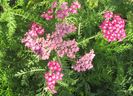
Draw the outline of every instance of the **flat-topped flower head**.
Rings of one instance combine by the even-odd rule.
[[[92,49],[91,51],[80,58],[75,65],[72,66],[73,69],[78,72],[83,72],[88,70],[92,68],[93,68],[93,64],[92,63],[93,59],[95,56],[94,52]]]
[[[48,67],[50,71],[51,72],[46,72],[44,75],[45,81],[46,79],[46,84],[47,88],[50,92],[54,94],[58,92],[55,90],[55,87],[57,83],[57,81],[62,80],[63,74],[61,72],[62,69],[60,64],[56,61],[51,61],[49,62],[48,63]]]
[[[70,33],[77,31],[76,30],[76,26],[73,24],[62,22],[64,23],[58,23],[56,24],[56,28],[55,29],[57,33],[58,31],[58,34],[62,37],[69,34]]]
[[[32,23],[31,27],[27,33],[26,31],[24,38],[22,39],[22,43],[26,44],[27,47],[30,48],[34,45],[37,45],[36,42],[37,44],[36,40],[38,37],[38,35],[43,35],[45,31],[43,27],[40,25],[34,22],[35,23]]]
[[[43,12],[41,16],[43,18],[47,20],[50,20],[54,18],[55,17],[58,19],[64,19],[70,15],[71,14],[75,14],[79,11],[77,11],[81,6],[79,2],[78,1],[72,2],[71,6],[68,6],[68,2],[63,2],[59,5],[61,6],[58,6],[59,9],[56,10],[56,12],[54,8],[58,8],[57,7],[58,4],[57,3],[59,2],[55,1],[54,1],[51,6],[50,10],[46,11],[48,12]]]
[[[69,12],[73,14],[77,14],[78,11],[76,10],[79,9],[81,7],[80,3],[77,1],[76,1],[72,3],[69,9]]]
[[[58,55],[61,57],[63,57],[65,55],[69,57],[70,58],[75,58],[76,53],[79,51],[79,48],[76,41],[74,40],[67,40],[69,41],[64,41],[60,44],[58,45],[56,50]]]
[[[50,8],[50,10],[49,8],[47,12],[43,12],[41,15],[41,17],[47,20],[49,20],[53,19],[54,15],[53,17],[53,9]]]
[[[38,55],[40,59],[44,60],[49,59],[50,54],[53,49],[52,43],[50,39],[49,37],[48,39],[48,35],[46,35],[46,39],[44,39],[44,38],[39,36],[39,35],[43,35],[44,33],[44,29],[42,28],[43,27],[35,23],[32,23],[32,25],[29,31],[27,32],[26,33],[23,39],[22,38],[22,43],[25,44],[26,47],[30,49],[32,50],[30,51],[32,51],[37,55]]]
[[[121,41],[126,37],[125,28],[125,20],[123,19],[118,15],[114,14],[111,12],[105,12],[104,16],[105,18],[105,19],[100,26],[100,27],[102,30],[102,31],[104,38],[105,38],[110,42],[117,41]]]
[[[63,74],[59,72],[52,73],[48,72],[44,74],[44,77],[46,81],[46,85],[48,90],[52,93],[54,94],[58,92],[55,90],[55,88],[56,84],[58,80],[62,80]]]

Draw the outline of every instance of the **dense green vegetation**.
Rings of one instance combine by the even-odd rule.
[[[63,81],[58,84],[57,88],[58,92],[55,96],[133,96],[133,18],[133,0],[78,0],[81,4],[81,8],[78,13],[79,14],[69,16],[66,20],[69,22],[73,22],[77,27],[78,31],[73,34],[68,35],[65,39],[74,38],[80,43],[79,48],[80,46],[80,52],[76,55],[80,56],[85,53],[89,52],[90,49],[94,49],[96,55],[94,59],[94,68],[85,72],[78,73],[73,71],[70,67],[73,63],[67,57],[61,58],[62,64],[64,66],[63,73],[64,74]],[[41,25],[49,32],[54,31],[54,24],[58,21],[54,20],[49,22],[40,17],[41,13],[47,10],[53,1],[54,0],[0,0],[0,96],[51,96],[51,94],[45,90],[46,85],[45,84],[45,80],[43,76],[47,69],[47,64],[48,60],[39,60],[36,55],[26,48],[21,42],[21,40],[29,28],[32,22],[36,22]],[[99,26],[103,20],[102,15],[105,10],[109,10],[122,16],[126,21],[126,28],[125,28],[127,36],[122,42],[113,42],[109,43],[108,41],[104,39],[99,28]],[[58,0],[61,2],[66,1],[70,3],[74,0]],[[96,38],[88,39],[96,35]],[[52,56],[49,58],[52,59]]]

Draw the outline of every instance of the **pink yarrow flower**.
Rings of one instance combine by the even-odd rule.
[[[29,31],[27,32],[26,33],[24,37],[21,42],[24,44],[25,44],[26,47],[30,49],[32,50],[30,51],[32,51],[36,54],[43,60],[49,59],[50,54],[54,47],[53,48],[52,43],[49,37],[50,37],[48,33],[46,36],[46,39],[42,38],[44,37],[40,37],[37,35],[43,35],[44,31],[44,29],[42,28],[43,27],[35,23],[32,23],[32,25]]]
[[[51,7],[52,9],[57,7],[57,1],[53,1],[55,2],[52,2],[52,6]]]
[[[46,81],[47,89],[54,94],[58,92],[55,90],[55,88],[56,84],[58,80],[62,80],[63,74],[61,72],[62,68],[61,70],[61,66],[58,62],[54,61],[50,61],[48,64],[48,68],[50,69],[50,72],[45,73],[44,76],[44,77]]]
[[[56,51],[59,56],[62,57],[65,55],[69,57],[70,58],[75,58],[75,54],[79,51],[79,47],[77,46],[77,42],[74,40],[70,40],[68,41],[64,41],[61,43],[57,45]]]
[[[63,57],[65,55],[71,58],[75,58],[75,54],[79,51],[79,49],[77,45],[77,42],[75,40],[63,41],[63,37],[68,34],[76,31],[76,27],[72,24],[66,23],[62,22],[64,23],[60,23],[56,24],[55,32],[54,32],[50,35],[51,34],[46,34],[46,38],[41,37],[37,35],[43,35],[44,31],[44,30],[41,26],[36,24],[37,23],[33,23],[30,30],[26,33],[24,38],[22,39],[22,43],[24,43],[26,47],[28,47],[30,49],[36,54],[40,57],[40,59],[44,60],[49,59],[51,51],[54,50],[57,52],[60,57]]]
[[[81,6],[79,2],[77,1],[76,1],[72,3],[70,7],[69,7],[67,2],[63,2],[60,7],[61,9],[58,10],[56,14],[57,18],[61,19],[65,19],[64,18],[69,16],[70,13],[75,14],[79,11],[76,10],[79,9]]]
[[[59,49],[59,46],[64,46],[62,45],[63,43],[63,38],[65,35],[69,35],[68,34],[76,31],[76,27],[72,24],[66,23],[62,22],[64,23],[58,23],[56,24],[55,33],[54,31],[50,37],[52,44],[54,48],[54,50],[57,50],[57,46]]]
[[[50,61],[49,63],[48,61],[48,68],[53,72],[57,71],[60,72],[61,70],[61,66],[58,62],[54,61]]]
[[[63,2],[60,7],[61,9],[66,10],[68,9],[68,2]]]
[[[37,35],[42,35],[44,33],[44,29],[41,26],[34,23],[33,23],[30,30],[26,33],[24,38],[22,39],[22,43],[24,43],[26,47],[28,47],[30,49],[36,54],[40,57],[40,59],[44,60],[49,59],[51,51],[54,50],[57,52],[60,57],[64,56],[65,55],[71,58],[75,58],[75,55],[76,53],[79,49],[75,40],[69,41],[63,41],[63,37],[68,34],[72,32],[75,32],[76,31],[76,27],[72,24],[64,23],[60,23],[56,24],[55,32],[54,32],[50,35],[51,34],[47,34],[45,39],[42,37],[41,37]]]
[[[79,9],[81,8],[81,4],[77,1],[76,1],[71,4],[76,7],[73,7]]]
[[[116,40],[121,41],[126,37],[125,28],[125,20],[123,19],[118,15],[111,13],[113,12],[108,12],[106,13],[105,11],[104,17],[105,19],[99,27],[103,30],[102,31],[104,38],[106,38],[109,42],[118,41]]]
[[[53,19],[53,17],[59,18],[57,19],[63,19],[69,16],[70,13],[75,14],[77,13],[77,11],[81,6],[79,2],[77,1],[73,2],[69,8],[68,3],[69,2],[64,2],[60,5],[58,10],[56,12],[55,16],[54,15],[54,11],[53,13],[54,8],[58,7],[57,6],[57,1],[54,1],[51,6],[51,7],[47,12],[43,12],[41,16],[43,18],[47,20],[49,20]]]
[[[63,10],[61,9],[57,11],[56,16],[58,19],[63,19],[68,16],[69,16],[68,10],[66,9]]]
[[[93,66],[92,62],[95,55],[93,50],[91,50],[91,51],[80,58],[75,65],[72,66],[73,69],[78,72],[83,72],[88,70],[92,68],[93,68]]]
[[[43,12],[41,15],[41,17],[47,20],[49,20],[53,19],[53,9],[50,8],[50,10],[49,8],[47,12]]]
[[[78,10],[81,6],[79,2],[77,1],[76,1],[72,3],[69,9],[69,12],[73,14],[77,14],[77,8]]]
[[[45,31],[43,27],[40,25],[34,22],[33,21],[30,31],[29,29],[29,34],[33,37],[37,37],[39,35],[43,35]]]
[[[56,24],[56,28],[55,29],[58,34],[62,37],[63,37],[68,34],[76,31],[77,28],[76,28],[74,24],[71,24],[63,22],[64,23],[58,23]]]

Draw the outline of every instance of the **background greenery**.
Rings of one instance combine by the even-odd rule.
[[[75,38],[79,42],[81,42],[80,46],[80,52],[76,55],[80,56],[87,52],[93,48],[95,51],[94,68],[91,70],[81,73],[77,73],[71,70],[70,67],[73,63],[66,57],[62,58],[63,66],[64,68],[63,73],[65,74],[63,78],[63,82],[59,82],[59,86],[57,86],[58,92],[55,96],[133,96],[133,18],[133,0],[79,0],[82,6],[77,15],[71,16],[67,18],[67,21],[75,23],[78,28],[77,32],[68,36],[67,39],[71,38]],[[50,22],[43,19],[39,17],[41,13],[47,10],[53,0],[0,0],[0,96],[51,96],[51,93],[46,92],[45,87],[45,80],[43,79],[43,75],[47,68],[47,61],[41,61],[31,52],[21,44],[21,40],[28,29],[31,23],[32,22],[36,22],[42,25],[49,32],[54,30],[54,25],[56,21],[54,19]],[[110,10],[116,13],[121,15],[126,21],[126,31],[127,37],[121,42],[117,42],[109,43],[100,35],[90,40],[86,39],[94,35],[101,34],[101,32],[98,26],[99,26],[103,19],[102,17],[103,11]],[[74,0],[58,0],[61,2],[66,1],[71,2]]]

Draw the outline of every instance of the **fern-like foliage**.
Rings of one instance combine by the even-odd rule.
[[[7,0],[3,0],[3,3],[2,1],[1,5],[3,9],[3,13],[1,13],[0,23],[1,21],[1,23],[5,23],[7,27],[8,30],[4,30],[4,31],[6,34],[7,38],[11,40],[11,39],[15,32],[17,24],[16,26],[15,14],[14,16],[13,11],[13,10],[9,5]]]

